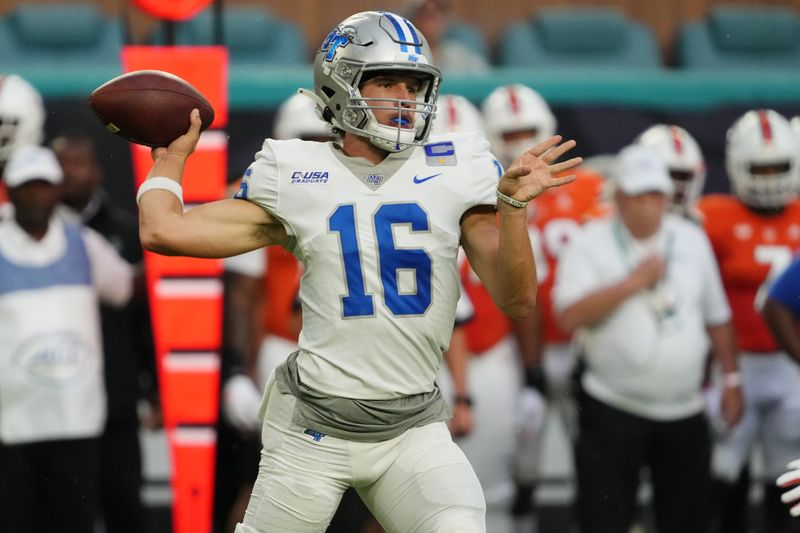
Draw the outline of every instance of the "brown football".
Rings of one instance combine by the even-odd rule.
[[[140,70],[121,75],[105,83],[93,91],[89,98],[90,105],[106,127],[110,131],[127,139],[132,142],[152,147],[165,146],[188,130],[190,123],[189,114],[194,107],[199,109],[202,122],[201,129],[206,130],[214,120],[214,111],[207,99],[188,82],[170,73],[156,70]]]

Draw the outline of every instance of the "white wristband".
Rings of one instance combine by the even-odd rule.
[[[169,191],[177,197],[183,207],[183,198],[181,185],[172,179],[164,177],[153,177],[144,181],[138,190],[136,199],[137,205],[139,204],[143,195],[150,190],[159,189]]]
[[[737,371],[723,374],[723,383],[725,388],[736,388],[741,386],[743,381],[741,373]]]
[[[515,199],[503,193],[498,189],[496,192],[497,198],[505,203],[512,206],[516,208],[523,208],[527,206],[527,202],[523,202]]]

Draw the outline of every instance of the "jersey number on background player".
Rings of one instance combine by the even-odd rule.
[[[770,265],[770,269],[764,281],[760,286],[755,297],[754,306],[757,311],[761,312],[765,302],[770,287],[775,280],[788,266],[792,260],[792,252],[790,247],[777,245],[756,245],[754,252],[754,256],[756,263]]]
[[[393,225],[409,225],[411,232],[429,232],[429,222],[427,214],[417,203],[382,204],[372,217],[377,240],[379,265],[385,305],[395,316],[423,315],[431,304],[431,258],[424,249],[397,248],[394,242]],[[343,317],[350,318],[374,315],[373,297],[366,292],[357,231],[355,206],[351,203],[338,206],[328,218],[328,229],[339,234],[343,261],[347,294],[341,298]],[[413,271],[416,290],[412,293],[401,293],[398,286],[398,279],[400,271]]]

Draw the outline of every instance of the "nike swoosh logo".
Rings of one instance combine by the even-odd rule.
[[[419,178],[415,175],[413,179],[414,184],[420,184],[425,182],[436,177],[440,176],[442,173],[438,173],[424,178]]]

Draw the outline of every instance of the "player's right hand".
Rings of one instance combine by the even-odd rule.
[[[648,287],[654,286],[665,273],[666,269],[666,261],[660,255],[651,255],[643,260],[633,270],[630,275],[631,280],[637,288],[642,289]]]
[[[157,147],[152,150],[151,154],[154,160],[163,157],[177,157],[185,160],[193,153],[199,140],[202,122],[200,115],[199,110],[195,108],[190,112],[190,126],[186,133],[172,141],[168,147]]]
[[[261,399],[261,394],[252,379],[244,375],[235,375],[226,381],[222,395],[222,410],[227,420],[236,428],[245,433],[258,432],[261,426],[261,421],[258,416]]]
[[[780,476],[776,481],[777,486],[781,488],[787,488],[794,487],[782,494],[781,499],[783,503],[791,505],[790,514],[795,517],[800,516],[800,459],[796,459],[788,464],[789,471]]]

